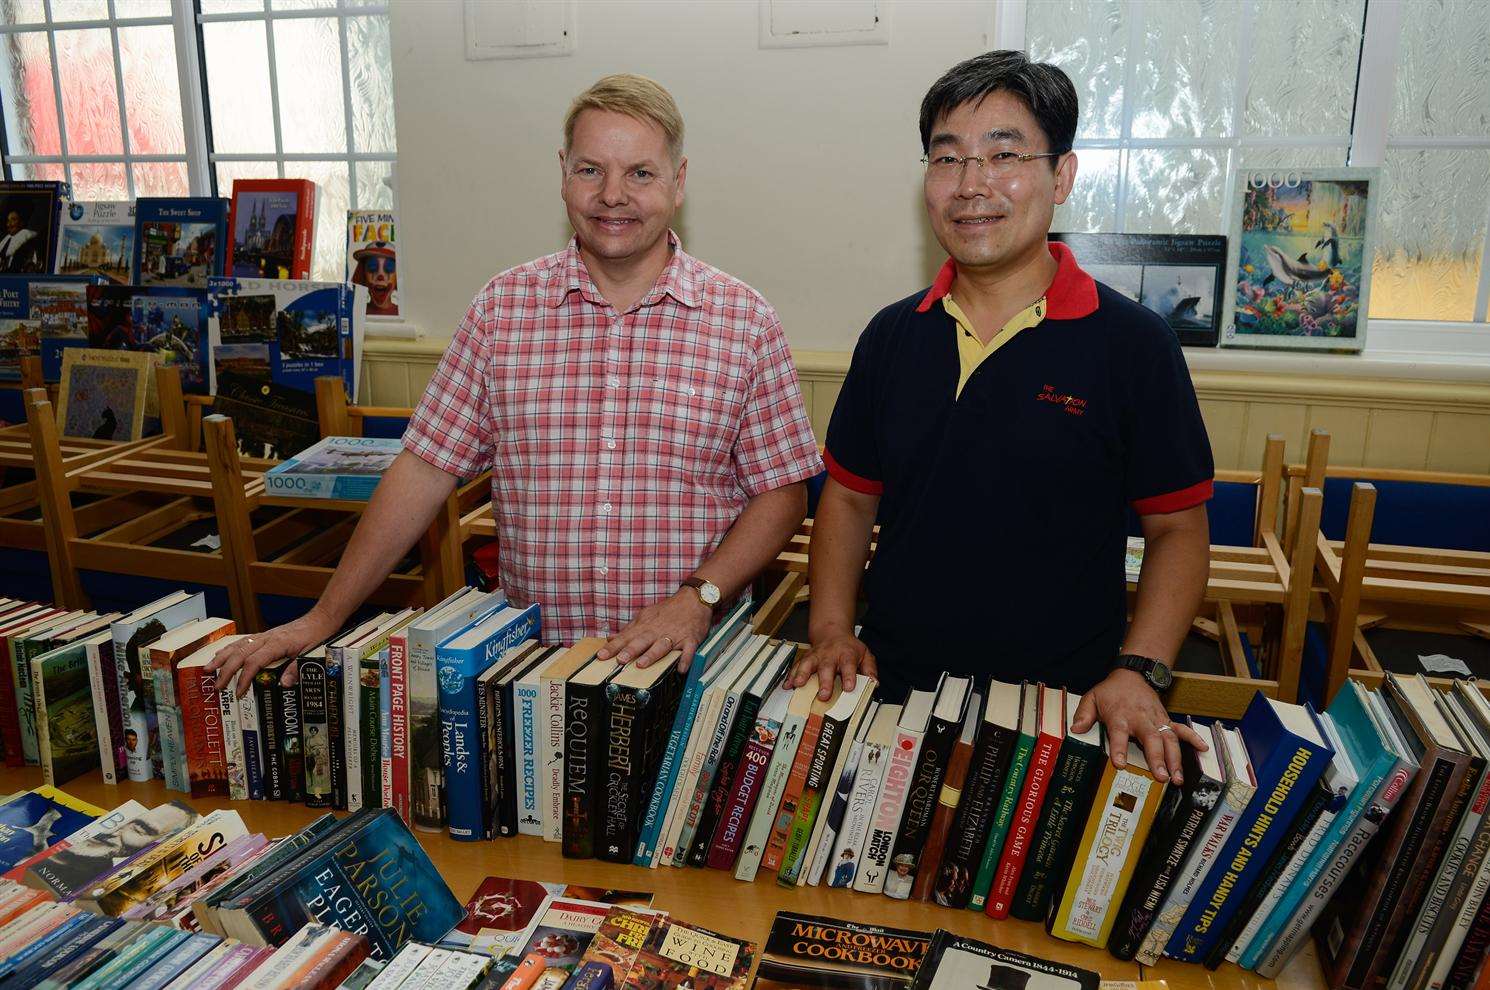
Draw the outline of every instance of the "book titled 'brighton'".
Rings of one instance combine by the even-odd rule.
[[[315,498],[358,501],[369,501],[379,481],[402,449],[401,441],[395,438],[344,437],[335,436],[326,438],[269,470],[264,476],[266,489],[270,494]]]

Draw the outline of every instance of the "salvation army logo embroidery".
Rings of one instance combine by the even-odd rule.
[[[1087,405],[1087,400],[1070,394],[1058,391],[1055,386],[1046,383],[1035,397],[1037,401],[1051,403],[1060,407],[1068,414],[1078,416],[1084,416]]]

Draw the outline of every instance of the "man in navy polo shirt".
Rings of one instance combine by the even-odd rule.
[[[1161,697],[1172,661],[1201,601],[1208,570],[1207,515],[1214,471],[1210,448],[1181,349],[1164,319],[1090,278],[1063,244],[1046,242],[1054,207],[1067,199],[1076,176],[1077,92],[1061,69],[1003,50],[959,63],[934,84],[922,103],[919,128],[926,159],[924,194],[931,227],[950,258],[931,287],[880,310],[860,337],[829,427],[825,455],[830,475],[817,510],[810,563],[812,648],[793,673],[795,685],[819,677],[825,698],[836,673],[851,687],[856,672],[879,676],[884,696],[894,701],[912,687],[932,688],[941,670],[1060,685],[1085,694],[1073,726],[1080,731],[1099,718],[1109,731],[1113,763],[1123,766],[1130,736],[1140,742],[1158,778],[1180,780],[1179,738],[1204,746],[1188,727],[1170,722]],[[1127,625],[1124,557],[1129,506],[1141,516],[1146,549],[1133,621]],[[855,602],[875,520],[882,525],[876,555],[865,577],[867,606],[859,636],[854,635]]]

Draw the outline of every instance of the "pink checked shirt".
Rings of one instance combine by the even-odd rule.
[[[643,607],[668,597],[713,552],[751,497],[814,476],[822,467],[782,328],[773,308],[748,285],[684,253],[672,234],[673,257],[653,288],[635,307],[621,315],[602,299],[572,241],[566,250],[501,273],[475,295],[402,438],[404,447],[445,472],[468,478],[490,466],[503,589],[517,603],[541,602],[546,643],[617,632]]]

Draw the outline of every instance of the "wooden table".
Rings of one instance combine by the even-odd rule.
[[[994,921],[981,914],[821,887],[781,888],[767,875],[748,885],[721,871],[693,869],[648,869],[599,861],[563,859],[559,845],[528,836],[472,843],[454,841],[446,835],[414,832],[459,899],[466,900],[486,875],[653,891],[657,907],[722,933],[763,943],[778,909],[928,931],[941,927],[1005,947],[1091,969],[1110,980],[1165,979],[1173,990],[1317,990],[1325,985],[1312,945],[1305,949],[1276,981],[1263,980],[1230,964],[1213,973],[1200,966],[1165,960],[1153,968],[1122,962],[1097,949],[1050,938],[1038,924],[1014,920]],[[222,808],[237,810],[249,828],[273,837],[294,832],[323,812],[296,804],[262,801],[233,802],[223,798],[194,799],[166,789],[161,781],[107,785],[94,772],[65,784],[63,790],[107,810],[131,798],[149,806],[180,799],[202,812]],[[39,768],[22,769],[0,768],[0,793],[9,793],[41,784]]]

